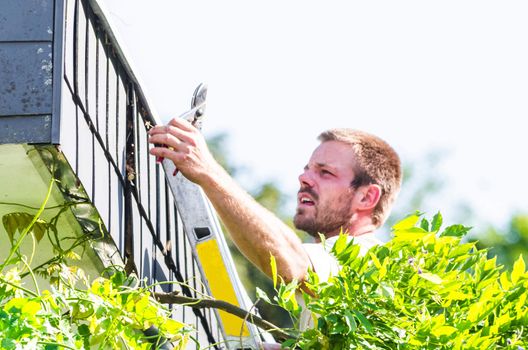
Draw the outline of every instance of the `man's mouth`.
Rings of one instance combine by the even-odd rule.
[[[310,206],[314,206],[315,204],[314,200],[310,197],[307,195],[303,193],[299,193],[298,200],[298,204],[301,205]]]

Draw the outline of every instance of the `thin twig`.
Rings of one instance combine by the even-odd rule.
[[[161,293],[159,292],[153,293],[155,299],[164,304],[183,304],[191,307],[200,309],[205,308],[213,308],[225,311],[244,320],[245,319],[260,328],[273,334],[280,342],[291,338],[291,336],[275,325],[255,315],[232,304],[221,300],[213,299],[199,299],[183,296],[176,291],[169,293]]]

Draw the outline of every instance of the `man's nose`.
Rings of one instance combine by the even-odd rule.
[[[299,181],[302,187],[304,186],[313,187],[314,183],[313,179],[311,175],[310,171],[306,170],[304,172],[299,175]]]

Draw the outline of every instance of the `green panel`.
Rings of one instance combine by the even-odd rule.
[[[24,255],[32,258],[32,267],[38,266],[53,258],[56,254],[58,241],[62,249],[67,249],[76,239],[89,236],[98,239],[91,245],[85,245],[86,249],[77,248],[73,250],[82,257],[82,261],[71,261],[72,265],[81,266],[92,277],[98,276],[103,267],[112,264],[122,264],[114,244],[104,234],[104,230],[97,212],[76,180],[75,176],[62,154],[54,146],[33,146],[8,144],[0,146],[0,217],[3,219],[13,215],[26,216],[33,216],[44,201],[51,181],[51,170],[60,181],[54,181],[51,194],[41,218],[48,223],[56,222],[56,234],[51,230],[38,241],[33,241],[29,235],[23,242],[21,250]],[[11,246],[11,240],[3,224],[0,228],[0,261],[5,259]]]

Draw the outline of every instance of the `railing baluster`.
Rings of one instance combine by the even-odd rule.
[[[79,94],[78,93],[78,33],[79,11],[79,0],[76,0],[74,9],[73,30],[73,90],[75,95]],[[75,143],[75,171],[78,175],[79,149],[79,118],[78,107],[77,105],[75,119],[76,117]]]
[[[96,121],[95,126],[98,133],[100,131],[99,126],[99,97],[100,99],[99,93],[100,71],[99,50],[100,52],[100,42],[101,38],[100,38],[98,26],[94,26],[94,32],[96,40],[95,55],[95,69],[96,73],[95,78],[95,88],[96,86],[95,95],[96,100],[95,105],[95,119]]]

